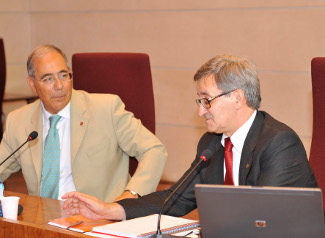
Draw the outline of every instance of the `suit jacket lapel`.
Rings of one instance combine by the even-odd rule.
[[[78,92],[74,90],[73,90],[72,94],[71,103],[71,153],[71,163],[73,163],[81,144],[83,139],[84,139],[85,133],[88,126],[89,115],[87,109],[86,102],[81,98],[83,97],[78,97]]]
[[[251,166],[253,162],[253,151],[255,150],[258,138],[257,134],[259,133],[263,123],[263,115],[258,111],[256,115],[256,117],[248,133],[244,143],[243,150],[241,156],[240,166],[239,169],[239,185],[245,185],[247,177],[251,168]]]
[[[25,130],[26,138],[27,139],[29,134],[33,131],[37,131],[38,132],[38,136],[35,140],[28,142],[28,146],[30,150],[31,158],[33,162],[38,180],[38,182],[40,182],[42,170],[43,148],[43,126],[42,109],[41,105],[40,100],[39,100],[35,102],[35,109],[31,117],[30,123],[28,124],[27,125]]]
[[[219,184],[224,184],[224,148],[221,143],[220,140],[218,144],[217,142],[216,149],[217,153],[216,154],[216,183]]]
[[[212,184],[223,184],[224,182],[224,165],[223,167],[224,161],[224,148],[221,144],[220,140],[221,136],[219,137],[215,136],[215,137],[211,142],[208,147],[213,153],[212,157],[208,160],[208,162],[204,167],[208,168],[207,169],[207,173],[206,171],[204,178],[203,176],[203,183]]]

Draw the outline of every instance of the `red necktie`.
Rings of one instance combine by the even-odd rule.
[[[234,185],[233,176],[233,156],[232,149],[233,145],[229,137],[225,139],[225,161],[226,173],[224,181],[225,186],[226,185]]]

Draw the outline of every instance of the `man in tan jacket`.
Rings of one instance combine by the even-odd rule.
[[[53,115],[61,116],[56,126],[59,135],[60,145],[60,172],[58,188],[58,198],[70,191],[77,191],[91,195],[107,202],[129,197],[133,198],[153,192],[158,184],[162,173],[167,155],[165,148],[160,141],[135,118],[132,113],[125,110],[123,102],[118,96],[107,94],[90,94],[83,91],[72,90],[72,78],[65,54],[55,46],[45,45],[36,48],[29,57],[27,64],[29,77],[28,82],[30,86],[38,95],[40,100],[12,112],[8,115],[4,135],[0,147],[0,163],[25,141],[30,132],[35,131],[39,133],[38,138],[23,147],[0,167],[0,179],[4,180],[21,168],[26,182],[29,194],[34,195],[40,195],[42,188],[42,178],[44,143],[50,127],[49,118]],[[129,156],[134,156],[139,162],[139,166],[131,179],[128,172]]]

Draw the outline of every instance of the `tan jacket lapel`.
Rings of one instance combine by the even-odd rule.
[[[38,132],[38,136],[35,140],[28,142],[28,145],[30,149],[31,156],[35,169],[37,175],[38,183],[38,188],[40,182],[42,170],[43,147],[43,125],[42,112],[41,105],[40,101],[37,101],[35,106],[36,110],[35,109],[33,113],[29,124],[27,124],[25,132],[26,132],[26,138],[27,140],[29,134],[33,131],[37,131]]]
[[[86,107],[86,103],[82,98],[77,96],[78,92],[79,91],[73,90],[72,94],[71,103],[71,161],[72,165],[75,159],[83,139],[85,135],[86,130],[88,126],[89,115]]]

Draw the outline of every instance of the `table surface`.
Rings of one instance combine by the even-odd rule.
[[[63,201],[24,194],[9,191],[5,191],[5,196],[16,196],[20,197],[19,204],[23,206],[23,212],[18,216],[17,220],[6,219],[0,217],[0,237],[52,237],[59,238],[82,237],[90,237],[80,233],[66,230],[48,225],[48,222],[52,219],[63,217],[68,217],[62,209]],[[183,217],[185,218],[192,219],[198,219],[198,214],[197,210],[195,210]]]
[[[13,192],[5,191],[5,196],[16,196],[20,197],[19,204],[23,206],[23,212],[18,216],[17,221],[15,220],[0,218],[0,237],[52,237],[59,238],[82,237],[90,237],[80,233],[66,230],[48,225],[49,220],[62,217],[68,217],[65,213],[62,208],[63,202],[58,200],[46,198]]]

